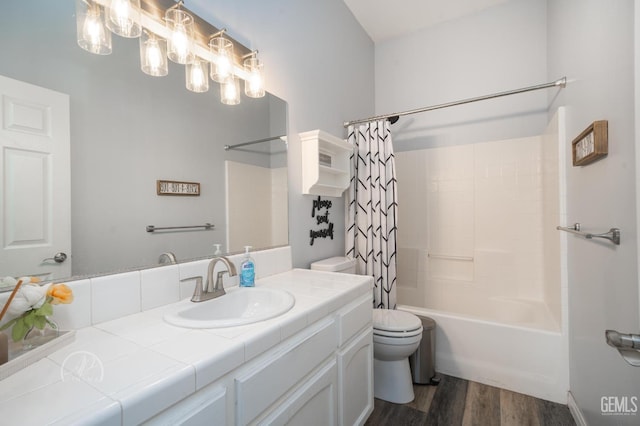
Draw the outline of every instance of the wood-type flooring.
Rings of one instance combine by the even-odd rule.
[[[449,376],[439,374],[440,384],[436,386],[422,385],[414,385],[415,400],[407,404],[394,404],[376,399],[374,411],[364,426],[524,426],[576,426],[567,406],[498,388]]]

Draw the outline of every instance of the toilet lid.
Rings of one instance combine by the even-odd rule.
[[[420,329],[422,325],[420,320],[417,316],[410,313],[397,310],[381,309],[373,309],[373,326],[374,330],[393,332],[406,332]]]

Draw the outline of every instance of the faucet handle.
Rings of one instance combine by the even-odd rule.
[[[213,290],[215,290],[224,289],[223,280],[223,275],[225,274],[229,274],[229,271],[220,271],[217,273],[215,285]]]
[[[195,276],[186,278],[180,280],[180,282],[184,282],[192,280],[195,280],[196,282],[194,293],[191,300],[194,301],[200,301],[202,297],[203,291],[203,277],[201,276]]]

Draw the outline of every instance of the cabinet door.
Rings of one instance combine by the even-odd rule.
[[[339,424],[343,426],[362,425],[373,411],[374,398],[373,391],[373,349],[372,330],[370,327],[338,353],[339,389]]]
[[[223,426],[227,424],[226,407],[226,388],[215,384],[206,387],[172,406],[148,421],[144,425],[191,426]]]
[[[299,388],[275,410],[268,416],[257,423],[262,425],[319,426],[336,426],[338,421],[337,404],[338,393],[337,378],[338,374],[336,360],[334,358]]]
[[[284,395],[298,386],[309,375],[329,358],[333,358],[337,345],[337,326],[333,318],[320,321],[309,327],[303,332],[304,336],[299,338],[295,337],[288,347],[283,347],[279,351],[256,363],[243,372],[238,374],[235,379],[236,401],[236,423],[240,425],[250,424],[264,412],[268,411],[273,404]]]

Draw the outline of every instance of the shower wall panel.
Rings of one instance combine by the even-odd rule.
[[[557,284],[551,286],[544,284],[555,271],[545,272],[546,265],[552,258],[546,254],[545,241],[550,240],[549,227],[558,213],[557,179],[557,157],[555,168],[551,147],[544,148],[544,136],[400,152],[396,153],[399,209],[398,260],[398,281],[399,303],[436,309],[447,310],[447,306],[473,305],[489,297],[502,297],[531,300],[546,303]]]

